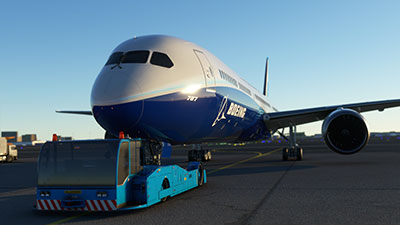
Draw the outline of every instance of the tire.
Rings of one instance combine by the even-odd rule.
[[[198,169],[199,173],[198,182],[198,187],[200,187],[204,185],[204,168],[201,162]]]
[[[210,160],[208,152],[209,151],[205,151],[204,155],[204,159],[205,161],[209,161]]]
[[[167,178],[166,177],[163,181],[162,186],[162,190],[164,190],[170,188],[170,186],[169,182]],[[169,196],[167,196],[163,198],[162,197],[161,202],[163,202],[167,201],[167,200]]]
[[[11,163],[13,161],[13,157],[8,155],[6,158],[6,162]]]
[[[287,161],[288,159],[289,152],[287,151],[289,151],[288,148],[283,148],[282,151],[282,159],[283,161]]]
[[[303,160],[303,149],[299,147],[297,148],[296,149],[296,157],[297,161],[299,161]]]

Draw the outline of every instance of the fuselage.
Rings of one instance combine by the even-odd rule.
[[[110,57],[98,76],[92,88],[91,99],[92,112],[97,122],[108,132],[116,136],[121,131],[132,137],[146,138],[165,141],[173,144],[215,142],[228,142],[256,140],[269,136],[272,132],[266,128],[262,119],[263,113],[278,111],[268,103],[266,97],[242,79],[233,71],[208,51],[192,43],[173,37],[158,35],[133,38],[122,43],[113,50]]]

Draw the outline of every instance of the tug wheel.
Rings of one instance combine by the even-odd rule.
[[[198,182],[198,185],[199,187],[203,185],[204,183],[204,168],[201,162],[198,169],[199,173]]]
[[[13,157],[12,157],[8,155],[6,159],[7,162],[10,163],[13,161]]]
[[[162,190],[164,190],[170,188],[170,186],[169,182],[167,178],[166,177],[163,181],[162,186]],[[165,202],[168,198],[168,196],[167,196],[163,198],[162,197],[161,202]]]

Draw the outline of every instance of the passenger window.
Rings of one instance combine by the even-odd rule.
[[[111,55],[106,63],[106,65],[117,64],[119,64],[122,56],[123,56],[123,52],[116,52]]]
[[[149,55],[149,51],[130,51],[132,52],[127,52],[123,57],[122,59],[122,63],[146,63],[148,59]]]
[[[128,175],[129,175],[129,147],[128,142],[122,142],[120,146],[119,158],[118,165],[118,185],[124,184],[123,183]]]
[[[158,52],[153,52],[150,62],[151,64],[160,66],[168,68],[170,68],[174,65],[170,58],[166,55],[166,54]]]

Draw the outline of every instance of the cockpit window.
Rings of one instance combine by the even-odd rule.
[[[117,64],[118,65],[122,63],[146,63],[150,54],[149,51],[131,51],[129,52],[124,53],[122,52],[116,52],[111,55],[106,64],[107,65]]]
[[[157,52],[153,52],[150,62],[151,64],[164,67],[170,68],[174,65],[170,58],[165,54],[163,53]]]
[[[149,51],[130,51],[132,52],[128,52],[123,56],[122,60],[122,63],[146,63],[149,56]]]
[[[119,64],[123,55],[123,52],[116,52],[111,55],[106,63],[106,65],[117,64]]]

